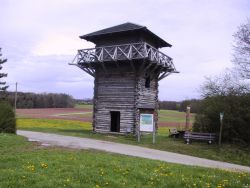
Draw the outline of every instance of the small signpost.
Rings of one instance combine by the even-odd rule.
[[[223,120],[224,114],[222,111],[220,114],[220,126],[219,139],[219,146],[221,146],[222,132],[223,124]]]
[[[17,81],[15,85],[16,86],[15,91],[15,96],[14,109],[15,114],[16,116],[17,103],[17,83],[18,85]]]
[[[155,142],[155,135],[156,129],[155,131],[154,115],[152,114],[140,114],[140,123],[138,133],[138,142],[140,142],[140,133],[143,132],[152,132],[153,134],[153,145]]]
[[[190,123],[190,113],[191,107],[189,106],[187,106],[186,113],[186,120],[185,131],[189,131]]]

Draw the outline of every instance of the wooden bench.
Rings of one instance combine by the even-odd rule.
[[[176,128],[171,128],[173,129],[169,129],[169,137],[174,137],[175,138],[179,137],[179,133]]]
[[[188,144],[193,140],[203,140],[208,142],[208,144],[210,144],[215,141],[216,135],[215,133],[208,133],[194,132],[190,132],[186,131],[184,135],[185,142]]]

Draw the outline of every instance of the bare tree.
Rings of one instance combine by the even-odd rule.
[[[248,19],[246,23],[240,26],[239,27],[237,32],[233,35],[235,40],[233,47],[234,52],[233,53],[233,62],[235,63],[236,67],[237,70],[242,77],[246,79],[250,79],[250,19]]]
[[[233,95],[237,96],[247,94],[249,94],[250,88],[249,83],[245,82],[242,80],[235,74],[229,69],[223,73],[217,76],[213,77],[206,77],[206,80],[201,87],[200,90],[201,93],[203,98],[218,96],[226,96]]]

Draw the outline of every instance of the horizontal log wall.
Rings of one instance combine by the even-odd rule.
[[[94,119],[95,117],[94,123],[95,131],[100,132],[110,132],[111,118],[110,111],[120,111],[120,132],[123,133],[130,132],[130,131],[134,132],[135,118],[135,74],[132,70],[129,64],[118,65],[120,67],[112,66],[106,67],[106,73],[101,69],[97,69],[96,73],[95,82],[95,104],[94,113],[95,111]]]
[[[157,79],[153,78],[150,83],[150,87],[148,88],[145,87],[145,75],[138,75],[134,72],[129,63],[120,63],[119,66],[115,66],[114,64],[106,65],[106,72],[100,67],[96,68],[94,95],[93,130],[97,132],[110,132],[111,120],[111,111],[120,111],[120,132],[125,133],[129,132],[136,133],[139,124],[140,118],[140,110],[146,109],[150,109],[154,112],[155,116],[155,122],[157,123],[158,88],[158,84]]]
[[[142,76],[138,78],[136,86],[136,94],[137,92],[136,101],[136,109],[137,107],[136,114],[136,118],[135,116],[136,122],[136,129],[138,132],[140,121],[140,114],[143,113],[150,113],[154,114],[154,120],[156,128],[159,126],[157,126],[158,124],[158,82],[156,78],[153,78],[150,82],[150,87],[148,88],[145,87],[146,78]]]
[[[156,79],[151,80],[149,89],[148,87],[147,89],[145,86],[146,79],[144,77],[140,77],[137,84],[138,89],[137,100],[137,107],[140,108],[147,108],[154,109],[156,105],[157,97],[157,83]]]

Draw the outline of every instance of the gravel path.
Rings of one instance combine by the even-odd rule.
[[[222,162],[195,157],[169,152],[152,149],[136,146],[105,141],[90,139],[70,136],[66,136],[54,134],[37,132],[29,131],[17,131],[17,134],[27,137],[31,141],[37,141],[44,145],[60,146],[72,148],[77,149],[94,149],[99,150],[131,156],[139,157],[157,160],[173,163],[188,165],[198,166],[223,169],[235,171],[241,171],[250,172],[250,167]]]

